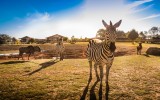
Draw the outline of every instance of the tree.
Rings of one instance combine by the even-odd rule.
[[[14,37],[12,39],[12,43],[15,44],[16,44],[17,39]]]
[[[149,32],[151,35],[151,37],[153,37],[160,32],[159,28],[154,26],[155,27],[152,27],[149,31]]]
[[[68,39],[68,37],[63,37],[63,41],[67,41]]]
[[[70,41],[69,42],[69,43],[74,44],[76,43],[76,38],[73,36],[72,36]]]
[[[105,35],[106,30],[104,29],[99,29],[97,32],[96,37],[104,37]]]
[[[134,29],[133,29],[129,32],[128,37],[130,40],[131,38],[133,45],[135,40],[137,37],[138,39],[138,32]]]
[[[117,38],[126,38],[126,35],[124,31],[119,30],[115,33],[117,33]]]
[[[141,39],[146,39],[146,35],[142,32],[141,33],[140,31],[139,36]]]
[[[9,42],[11,42],[11,37],[9,35],[5,34],[0,34],[0,44],[5,44]]]
[[[31,38],[30,38],[28,42],[28,44],[36,42],[35,41],[35,39]]]

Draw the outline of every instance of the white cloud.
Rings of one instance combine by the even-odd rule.
[[[154,4],[152,4],[148,6],[137,10],[133,10],[132,13],[136,13],[144,11],[152,7]]]
[[[140,21],[150,19],[158,17],[160,17],[160,14],[152,14],[154,15],[150,15],[146,17],[139,19],[137,20]]]
[[[149,2],[154,1],[152,0],[138,0],[140,1],[135,1],[135,2],[128,5],[127,8],[133,8],[143,4]]]
[[[146,7],[138,9],[132,9],[145,3],[153,1],[154,0],[143,0],[139,1],[126,5],[123,0],[86,0],[86,3],[79,9],[81,10],[67,12],[64,14],[57,15],[45,13],[42,14],[37,12],[36,14],[32,15],[29,14],[27,19],[25,19],[24,23],[15,29],[13,30],[9,30],[15,33],[14,35],[18,37],[21,37],[26,35],[31,36],[37,38],[44,38],[51,35],[55,34],[59,34],[70,37],[73,35],[76,37],[94,37],[99,28],[104,28],[101,21],[103,18],[108,23],[111,19],[113,23],[114,23],[122,19],[122,23],[120,27],[118,29],[126,31],[128,31],[134,28],[139,31],[145,30],[150,27],[150,24],[141,20],[145,20],[153,18],[160,16],[160,14],[156,15],[151,15],[147,17],[139,19],[139,17],[137,13],[147,10],[153,6],[152,4]],[[135,15],[133,14],[136,13]]]

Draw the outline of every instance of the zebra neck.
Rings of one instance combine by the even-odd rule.
[[[116,49],[115,42],[105,42],[104,45],[105,50],[111,50],[109,51],[114,52]]]

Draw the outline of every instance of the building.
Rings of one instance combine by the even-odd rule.
[[[21,38],[20,37],[20,42],[23,43],[28,43],[31,38],[32,37],[26,36]]]
[[[35,43],[40,44],[48,43],[47,42],[47,40],[45,39],[35,39]]]
[[[60,37],[64,37],[64,36],[57,34],[50,36],[46,38],[48,40],[46,41],[50,43],[54,43],[58,40],[56,39]]]

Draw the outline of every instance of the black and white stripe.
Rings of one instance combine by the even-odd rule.
[[[101,67],[100,68],[100,71],[101,83],[102,85],[103,71],[103,66],[106,65],[106,99],[108,99],[108,94],[109,90],[108,79],[110,67],[111,67],[114,59],[114,52],[116,48],[115,44],[116,38],[116,28],[120,26],[121,22],[121,20],[115,24],[113,26],[111,21],[110,20],[110,25],[108,25],[103,19],[102,22],[103,24],[106,28],[106,32],[103,38],[105,40],[100,43],[96,43],[94,40],[90,40],[89,45],[88,43],[87,53],[88,54],[86,54],[89,61],[90,71],[90,77],[92,80],[92,62],[96,63],[94,65],[94,67],[97,79],[98,81],[99,79],[100,81],[99,76],[97,72],[97,66]]]
[[[114,47],[112,50],[111,47],[111,46],[116,46],[114,44],[112,45],[112,43],[111,42],[107,42],[105,41],[101,43],[95,43],[94,40],[91,40],[88,45],[87,52],[87,56],[89,61],[92,61],[100,65],[103,65],[109,62],[110,61],[108,60],[113,59],[114,55],[114,49],[115,51]],[[108,59],[109,57],[110,59]]]

